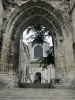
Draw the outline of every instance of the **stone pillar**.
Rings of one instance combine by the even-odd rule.
[[[10,43],[10,36],[6,34],[4,34],[3,39],[3,45],[1,55],[1,70],[3,70],[3,71],[7,70],[7,69],[9,65],[8,60],[9,51],[10,47],[9,49]]]
[[[54,44],[54,48],[55,58],[55,78],[57,78],[61,77],[61,65],[62,59],[60,57],[61,54],[60,43],[57,35],[57,39]]]
[[[2,23],[2,19],[3,15],[2,17],[3,9],[1,0],[0,1],[0,32],[1,30]]]
[[[3,36],[2,27],[2,19],[3,15],[2,17],[3,9],[1,0],[0,1],[0,57],[1,59],[1,55],[2,43],[2,34]],[[1,65],[0,64],[0,66],[1,66]]]
[[[73,48],[71,35],[67,36],[69,37],[65,37],[64,44],[64,48],[65,58],[67,71],[70,71],[71,68],[74,64],[73,52]]]
[[[55,72],[56,78],[62,78],[65,71],[65,60],[64,55],[65,57],[64,52],[63,48],[64,50],[63,43],[64,41],[62,37],[61,41],[58,36],[57,44],[57,48],[55,48],[55,61],[56,69],[55,67],[56,71],[55,70],[56,74]]]

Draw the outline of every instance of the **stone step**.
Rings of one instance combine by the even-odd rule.
[[[19,83],[19,87],[24,88],[50,88],[52,86],[48,83]]]

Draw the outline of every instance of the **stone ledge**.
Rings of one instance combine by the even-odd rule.
[[[19,87],[22,88],[50,88],[52,86],[48,83],[36,83],[38,84],[32,83],[18,83]]]

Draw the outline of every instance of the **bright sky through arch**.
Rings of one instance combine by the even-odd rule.
[[[32,41],[31,37],[29,40],[26,39],[35,33],[31,30],[28,35],[27,32],[27,28],[23,33],[23,41],[25,44],[29,44],[27,43]],[[45,41],[49,42],[51,47],[52,45],[53,47],[52,39],[51,35],[50,37],[47,36]]]

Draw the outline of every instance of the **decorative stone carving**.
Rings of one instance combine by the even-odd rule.
[[[10,8],[10,6],[14,7],[18,5],[17,4],[14,0],[2,0],[2,3],[5,10],[8,8]]]

